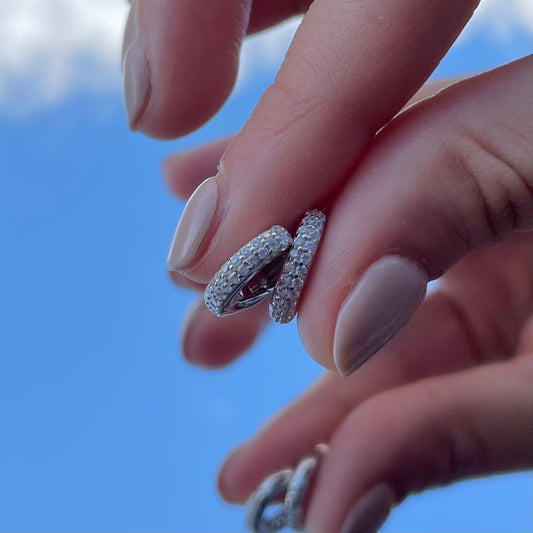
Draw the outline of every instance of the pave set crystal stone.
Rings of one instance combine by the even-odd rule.
[[[244,246],[227,261],[222,266],[207,286],[204,295],[205,304],[216,316],[223,316],[229,314],[227,310],[229,302],[239,297],[239,292],[253,277],[270,263],[285,253],[293,244],[292,237],[285,228],[275,225],[270,229],[260,234]],[[259,297],[258,301],[269,294],[270,289],[265,288],[264,295]]]
[[[320,210],[311,210],[306,213],[299,226],[293,242],[293,246],[285,262],[279,279],[274,289],[269,309],[272,320],[279,323],[288,323],[295,317],[299,298],[323,232],[326,218]]]

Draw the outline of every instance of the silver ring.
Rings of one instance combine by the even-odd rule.
[[[307,456],[302,459],[294,471],[293,475],[288,485],[284,501],[287,524],[296,531],[303,531],[303,514],[304,498],[308,495],[307,492],[318,464],[318,456]]]
[[[293,469],[286,469],[275,473],[266,478],[250,497],[246,504],[245,520],[247,528],[252,532],[261,533],[273,533],[279,531],[287,526],[287,517],[285,508],[282,502],[293,473]],[[269,517],[265,516],[267,508],[277,504],[279,504],[278,508]]]
[[[324,230],[326,217],[320,210],[310,210],[305,215],[300,224],[291,250],[283,266],[280,277],[274,289],[269,308],[272,320],[279,323],[288,323],[295,317],[300,296]]]
[[[288,527],[296,531],[303,531],[304,506],[309,494],[311,484],[322,457],[328,452],[328,446],[322,443],[315,446],[314,453],[301,459],[295,469],[286,469],[272,474],[265,479],[248,499],[245,508],[245,519],[246,525],[250,531],[255,532],[273,533]]]
[[[286,253],[293,243],[292,237],[286,229],[277,225],[255,237],[227,260],[206,287],[204,295],[205,304],[211,312],[218,316],[225,316],[247,308],[258,303],[267,297],[273,290],[281,271]]]

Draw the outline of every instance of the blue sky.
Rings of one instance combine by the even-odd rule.
[[[106,80],[86,84],[76,73],[83,54],[73,61],[78,67],[63,76],[63,85],[23,74],[14,75],[0,53],[0,243],[2,249],[0,267],[0,529],[16,531],[243,531],[242,509],[221,503],[213,486],[218,463],[232,446],[251,435],[267,417],[293,398],[320,374],[320,368],[308,358],[299,342],[294,325],[270,328],[250,353],[228,369],[212,373],[187,366],[177,352],[177,328],[192,295],[171,286],[164,270],[166,251],[183,205],[170,197],[163,186],[159,168],[161,158],[176,149],[191,146],[237,130],[274,74],[288,36],[287,30],[271,40],[259,38],[247,47],[247,58],[259,53],[259,67],[247,60],[237,90],[222,111],[206,126],[187,138],[171,143],[155,142],[127,131],[118,82],[118,57],[111,68],[95,54],[88,61]],[[394,512],[381,531],[480,531],[532,531],[532,485],[530,472],[472,481],[411,497]],[[439,66],[437,76],[452,76],[491,67],[531,51],[531,31],[521,27],[499,27],[496,18],[475,25]]]

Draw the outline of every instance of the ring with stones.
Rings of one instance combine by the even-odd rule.
[[[270,295],[280,274],[284,261],[285,256],[292,245],[293,241],[291,236],[285,228],[277,225],[257,236],[235,253],[229,260],[225,262],[206,287],[204,295],[205,304],[211,312],[218,316],[225,316],[247,308],[260,302]]]
[[[273,533],[288,527],[296,531],[303,531],[305,505],[309,496],[309,491],[321,459],[328,451],[328,446],[324,444],[318,444],[311,455],[303,457],[294,469],[284,469],[268,476],[250,496],[245,505],[245,522],[249,530],[254,532]]]
[[[294,241],[286,229],[277,225],[262,233],[245,245],[228,260],[222,266],[206,287],[204,298],[206,305],[211,312],[218,316],[225,316],[255,305],[271,295],[269,310],[272,320],[279,323],[288,323],[295,317],[300,296],[323,232],[326,216],[320,211],[315,209],[307,212],[298,227]]]
[[[269,308],[271,319],[279,323],[288,323],[295,317],[299,299],[317,249],[323,233],[326,217],[320,210],[311,210],[306,213],[299,225],[293,242],[293,246],[284,263],[280,277],[274,289]]]

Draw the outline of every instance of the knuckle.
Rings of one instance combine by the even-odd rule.
[[[439,380],[430,379],[420,383],[420,389],[421,401],[427,402],[430,407],[430,417],[427,430],[433,446],[432,461],[429,470],[430,479],[426,480],[426,486],[430,484],[445,485],[468,475],[486,470],[488,462],[488,454],[483,440],[465,415],[467,411],[457,398],[450,398],[449,389],[443,389]]]
[[[531,170],[532,150],[524,138],[508,127],[502,136],[501,130],[503,126],[489,123],[483,129],[471,126],[459,118],[453,121],[457,134],[455,138],[456,161],[466,179],[470,184],[479,208],[479,236],[483,237],[481,244],[493,244],[507,239],[513,231],[531,229],[533,222],[533,187],[531,181]]]

